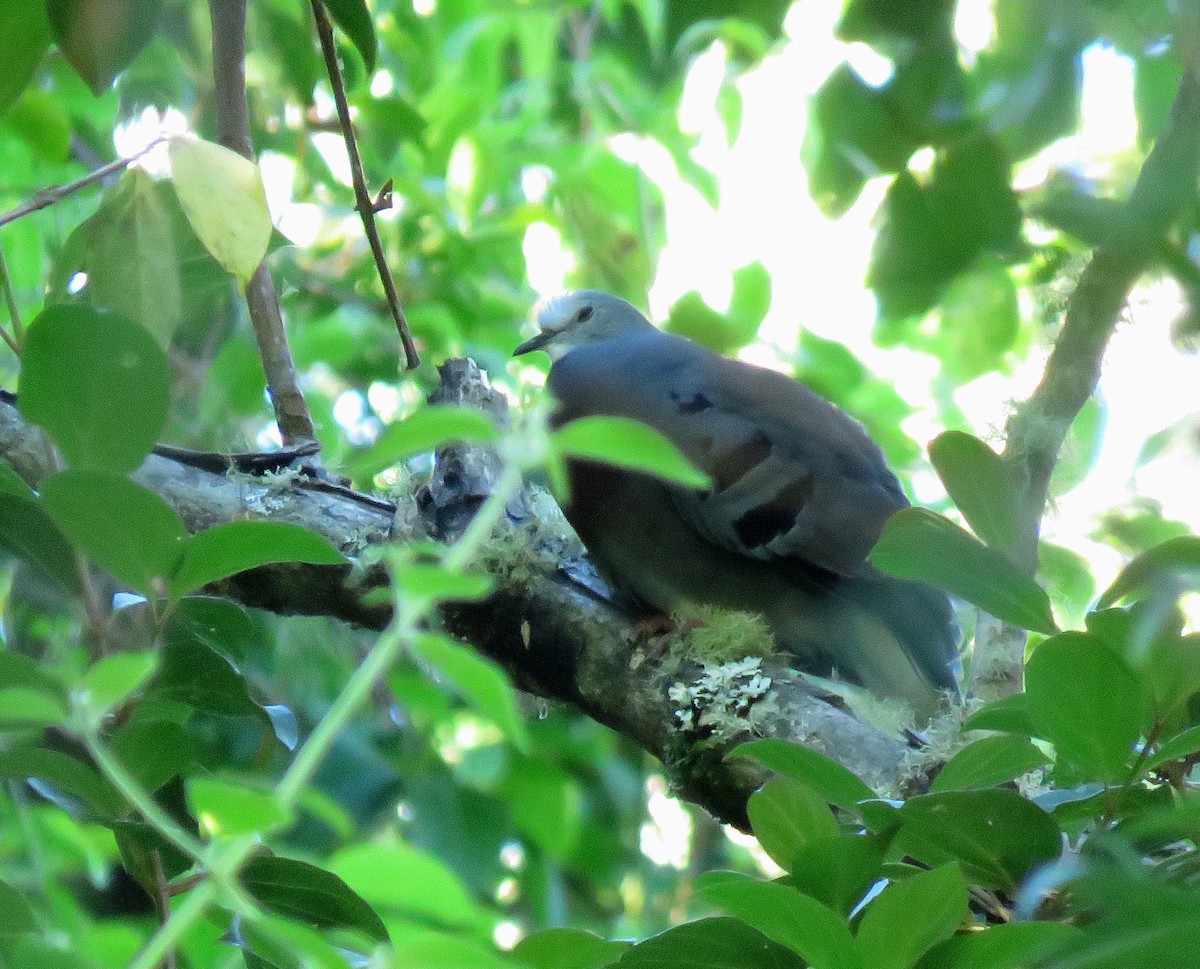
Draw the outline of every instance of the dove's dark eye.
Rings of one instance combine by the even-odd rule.
[[[583,322],[591,318],[594,312],[594,307],[590,305],[582,306],[577,313],[576,322]]]

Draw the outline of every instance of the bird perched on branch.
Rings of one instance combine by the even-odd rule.
[[[682,337],[657,330],[632,304],[599,291],[578,291],[550,301],[538,315],[540,334],[518,346],[514,356],[541,349],[552,358],[548,385],[557,403],[556,426],[593,414],[633,418],[659,431],[713,481],[710,489],[698,491],[613,465],[574,459],[568,463],[570,494],[564,512],[606,577],[642,605],[667,614],[685,603],[702,603],[762,614],[779,644],[804,670],[857,683],[879,696],[903,700],[923,717],[935,712],[943,691],[954,691],[958,635],[947,595],[929,586],[882,575],[866,561],[889,515],[909,504],[880,451],[857,422],[801,384],[781,374],[721,356]]]

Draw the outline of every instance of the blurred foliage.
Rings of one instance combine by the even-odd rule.
[[[861,781],[814,753],[761,744],[743,749],[781,775],[752,797],[749,812],[762,849],[728,839],[708,816],[668,800],[659,768],[625,740],[577,713],[519,698],[490,663],[431,633],[413,639],[365,708],[342,721],[311,783],[281,797],[297,746],[326,716],[376,639],[320,619],[280,619],[193,594],[203,583],[267,561],[338,561],[326,544],[288,530],[213,529],[188,539],[172,509],[125,477],[157,439],[227,451],[273,439],[260,364],[234,281],[204,243],[206,222],[234,190],[135,168],[2,226],[7,333],[22,319],[24,359],[0,355],[0,374],[70,465],[34,493],[0,463],[0,547],[5,550],[0,716],[0,966],[128,967],[162,922],[159,891],[174,880],[176,913],[220,878],[190,885],[194,848],[216,873],[231,850],[242,851],[214,906],[179,939],[179,965],[272,967],[370,965],[576,967],[1131,967],[1193,964],[1200,917],[1196,768],[1200,751],[1200,645],[1181,618],[1200,567],[1196,539],[1149,498],[1103,514],[1095,538],[1135,560],[1094,606],[1098,582],[1077,551],[1044,545],[1041,588],[1009,562],[1014,499],[989,446],[965,433],[952,390],[1021,362],[1058,315],[1086,253],[1122,229],[1119,203],[1167,118],[1184,64],[1169,0],[1088,0],[993,4],[994,37],[979,51],[959,41],[953,0],[847,0],[836,36],[887,59],[882,81],[841,62],[810,103],[801,159],[814,200],[833,217],[847,212],[875,179],[886,179],[866,283],[877,299],[877,342],[937,360],[936,406],[953,433],[935,443],[933,462],[974,535],[924,511],[900,520],[877,555],[895,569],[938,579],[969,600],[1048,636],[1031,653],[1027,693],[976,711],[931,792],[900,802],[872,800]],[[476,415],[433,414],[421,405],[443,357],[470,354],[501,383],[532,299],[524,250],[533,232],[549,233],[574,260],[567,282],[606,289],[643,304],[667,236],[660,188],[613,146],[627,132],[660,144],[688,184],[710,201],[721,189],[678,120],[686,75],[697,57],[718,43],[728,56],[717,104],[730,140],[739,134],[742,77],[785,42],[789,3],[772,0],[579,0],[558,4],[496,0],[329,0],[371,190],[391,181],[397,205],[380,217],[382,242],[426,364],[398,377],[396,338],[353,204],[308,3],[259,0],[250,5],[247,68],[251,128],[272,204],[289,203],[268,253],[328,465],[349,467],[360,485],[452,436],[493,437]],[[108,163],[157,114],[214,139],[208,5],[198,0],[0,0],[0,212]],[[1015,188],[1014,170],[1078,128],[1082,52],[1096,44],[1119,50],[1133,68],[1139,149],[1099,175],[1062,172],[1032,188]],[[806,332],[784,355],[802,380],[861,419],[902,470],[921,456],[901,424],[915,408],[837,341]],[[735,271],[728,311],[708,307],[696,287],[672,307],[667,326],[729,354],[753,343],[771,307],[772,277],[759,261]],[[486,580],[448,565],[398,559],[395,574],[429,614],[439,597],[486,593]],[[1079,415],[1052,486],[1064,503],[1094,463],[1105,415],[1096,403]],[[1192,203],[1155,260],[1189,298],[1200,291],[1194,257],[1199,207]],[[1194,426],[1150,437],[1142,458],[1194,445]],[[630,436],[610,427],[570,446],[609,453]],[[117,578],[112,584],[80,573],[79,552]],[[1182,347],[1195,327],[1190,304],[1176,327]]]

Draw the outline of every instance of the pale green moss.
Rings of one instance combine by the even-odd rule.
[[[678,664],[689,662],[704,664],[717,664],[726,663],[745,657],[768,657],[774,653],[775,646],[773,638],[764,620],[758,614],[722,609],[714,606],[688,604],[672,612],[671,619],[677,624],[677,629],[668,634],[668,656]]]

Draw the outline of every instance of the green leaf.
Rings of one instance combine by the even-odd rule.
[[[47,726],[62,724],[67,718],[66,704],[62,699],[48,693],[22,686],[0,687],[0,729],[11,727]]]
[[[710,308],[697,290],[689,291],[671,306],[666,327],[667,331],[681,334],[722,354],[733,353],[753,341],[771,304],[771,278],[761,262],[755,262],[735,270],[733,274],[733,288],[728,313],[721,314]]]
[[[239,879],[244,888],[265,908],[307,924],[324,928],[345,928],[359,931],[378,942],[387,942],[389,937],[386,927],[372,908],[340,878],[331,872],[299,860],[261,854],[251,859],[241,870]]]
[[[373,73],[375,68],[377,44],[373,21],[365,0],[321,0],[337,25],[344,31],[361,55],[369,73]]]
[[[732,275],[732,291],[730,299],[729,315],[754,333],[768,313],[772,299],[772,288],[770,274],[760,260],[735,269]]]
[[[440,601],[477,601],[487,597],[492,590],[492,581],[489,576],[479,573],[448,570],[439,565],[419,562],[410,562],[397,565],[393,572],[394,581],[402,594],[416,598]]]
[[[71,263],[73,271],[86,273],[87,282],[81,296],[95,309],[118,312],[144,327],[165,350],[181,320],[183,312],[181,266],[175,243],[172,215],[162,196],[166,189],[142,169],[129,169],[93,216],[77,228],[81,258]]]
[[[18,401],[24,419],[44,427],[73,468],[95,467],[117,472],[130,472],[136,469],[151,450],[164,425],[170,398],[170,372],[164,353],[142,327],[117,314],[99,312],[85,306],[60,306],[47,309],[32,322],[23,350]]]
[[[5,881],[0,880],[0,939],[39,932],[40,927],[33,909],[25,893],[19,891]]]
[[[957,860],[970,881],[1007,892],[1014,892],[1031,870],[1060,857],[1062,832],[1047,813],[1011,790],[990,790],[942,792],[911,798],[897,812],[902,825],[897,840],[907,853],[933,867]]]
[[[327,868],[377,910],[423,921],[428,920],[450,928],[477,928],[487,924],[490,918],[476,903],[456,875],[437,858],[404,843],[378,844],[361,843],[338,851],[329,861]]]
[[[989,259],[979,266],[956,277],[950,284],[939,304],[938,314],[939,326],[936,336],[924,337],[921,329],[913,330],[915,348],[928,349],[942,360],[945,373],[961,384],[987,373],[1004,368],[1011,349],[1021,333],[1021,317],[1017,287],[1006,268]]]
[[[336,946],[316,929],[282,917],[266,914],[239,926],[236,935],[237,944],[247,969],[343,969],[347,964],[347,946]]]
[[[867,905],[857,931],[855,942],[864,964],[875,969],[909,969],[927,949],[951,936],[968,915],[967,887],[957,866],[950,864],[890,884]]]
[[[186,529],[178,515],[155,494],[121,475],[97,470],[71,471],[55,474],[41,483],[42,501],[57,523],[76,546],[100,566],[137,591],[151,597],[175,571],[187,536]]]
[[[1039,644],[1026,666],[1026,693],[1030,717],[1039,735],[1054,744],[1060,760],[1069,761],[1091,778],[1114,780],[1123,777],[1135,754],[1134,746],[1140,735],[1145,702],[1140,681],[1101,638],[1085,633],[1066,632]]]
[[[928,952],[918,964],[919,969],[1024,969],[1060,949],[1070,940],[1079,935],[1079,928],[1065,924],[1041,921],[1037,922],[1016,922],[989,926],[985,931],[961,934],[947,940]]]
[[[1029,717],[1026,694],[1021,693],[990,702],[979,709],[964,721],[963,730],[989,730],[1029,737],[1034,736],[1036,731]]]
[[[290,826],[293,820],[292,812],[268,789],[257,789],[246,782],[216,777],[195,776],[188,779],[186,783],[189,803],[198,822],[201,833],[210,837],[235,837],[243,835],[266,835]]]
[[[947,431],[937,437],[929,447],[929,456],[948,493],[975,533],[988,545],[999,551],[1005,551],[1013,545],[1016,533],[1017,495],[1007,468],[999,457],[982,441],[972,435],[956,431]]]
[[[491,443],[498,437],[495,425],[485,413],[473,408],[454,406],[425,406],[401,421],[386,427],[371,447],[350,462],[350,474],[357,479],[367,478],[383,470],[397,465],[411,456],[431,452],[453,443]]]
[[[237,521],[216,526],[197,533],[185,541],[178,567],[167,584],[171,598],[180,598],[207,585],[251,568],[275,563],[294,562],[321,565],[344,565],[348,562],[325,538],[300,526],[284,522],[258,521]]]
[[[933,792],[960,789],[973,789],[997,786],[1050,763],[1050,758],[1034,744],[1019,736],[1003,735],[977,740],[958,751],[942,769],[930,787]]]
[[[553,434],[553,442],[561,455],[602,462],[647,473],[692,488],[707,488],[712,484],[708,476],[693,467],[672,443],[652,428],[629,418],[601,416],[590,416],[571,421]]]
[[[265,257],[273,229],[260,171],[254,163],[223,146],[191,137],[177,136],[170,139],[169,150],[172,180],[181,205],[196,235],[216,260],[245,286]]]
[[[641,942],[625,953],[615,965],[621,969],[805,969],[805,963],[798,955],[768,939],[763,934],[735,918],[707,918],[683,924]]]
[[[50,43],[51,37],[45,6],[39,3],[23,2],[5,3],[4,14],[0,19],[0,49],[6,53],[0,65],[0,119],[27,88]]]
[[[1200,588],[1200,537],[1189,535],[1165,541],[1138,556],[1124,568],[1113,583],[1100,597],[1096,608],[1106,608],[1123,599],[1148,597],[1164,589],[1175,591]]]
[[[876,794],[856,775],[840,764],[811,749],[776,738],[766,738],[741,744],[729,753],[728,757],[743,756],[752,758],[769,768],[806,786],[817,793],[829,803],[852,813],[857,813],[858,802],[875,798]]]
[[[469,648],[440,635],[426,633],[413,644],[413,654],[436,669],[439,674],[447,679],[478,713],[495,724],[515,747],[524,753],[530,753],[530,738],[511,683],[498,665]]]
[[[38,502],[14,494],[0,493],[0,548],[23,560],[48,578],[54,581],[68,594],[79,594],[82,589],[74,551],[62,532]]]
[[[579,782],[556,764],[515,754],[510,759],[507,773],[497,788],[497,794],[507,803],[515,826],[554,859],[564,860],[573,857],[578,845],[584,820]]]
[[[801,156],[809,178],[809,192],[826,216],[837,217],[845,213],[858,197],[868,179],[889,172],[900,172],[921,143],[919,134],[901,120],[895,109],[894,99],[887,90],[871,87],[847,64],[843,64],[828,77],[811,101]]]
[[[73,68],[87,83],[95,95],[100,96],[109,88],[116,76],[130,64],[151,39],[156,29],[162,8],[162,0],[47,0],[47,10],[57,44]]]
[[[1166,884],[1131,866],[1098,864],[1072,886],[1076,907],[1086,913],[1086,928],[1074,936],[1050,958],[1038,964],[1046,969],[1156,969],[1163,966],[1187,966],[1194,961],[1195,941],[1200,935],[1200,907],[1194,885]]]
[[[92,716],[99,719],[140,689],[153,675],[158,665],[159,653],[152,651],[118,653],[101,658],[87,670],[82,680],[83,700]]]
[[[814,900],[783,884],[763,881],[736,872],[707,872],[696,880],[695,890],[698,897],[736,916],[774,941],[801,955],[812,969],[864,969],[846,921]]]
[[[815,840],[835,836],[838,832],[838,825],[826,801],[803,783],[787,777],[772,779],[748,799],[747,810],[753,831],[764,849],[785,870],[791,870],[798,850]]]
[[[34,491],[4,458],[0,457],[0,495],[13,495],[24,498],[30,498],[34,497]]]
[[[1144,763],[1144,769],[1148,771],[1169,762],[1182,759],[1200,751],[1200,726],[1194,726],[1166,740],[1158,748]]]
[[[956,142],[940,154],[928,179],[922,182],[906,170],[893,181],[881,210],[882,224],[876,236],[868,272],[868,284],[876,293],[881,321],[895,321],[926,312],[936,304],[952,280],[983,255],[1011,258],[1020,249],[1022,216],[1011,185],[1010,165],[1002,150],[987,136],[973,135]]]
[[[156,698],[184,704],[201,711],[226,716],[249,716],[268,724],[269,719],[261,706],[252,700],[245,679],[229,661],[205,644],[186,635],[168,630],[168,643],[161,652],[160,670],[147,689]]]
[[[536,969],[603,969],[616,962],[630,947],[630,943],[605,940],[584,930],[569,928],[555,928],[535,932],[523,938],[512,950],[512,954],[521,965]]]
[[[172,611],[165,631],[165,642],[169,645],[184,643],[201,645],[234,663],[239,664],[272,651],[274,643],[269,631],[259,617],[253,618],[247,610],[231,600],[198,595],[185,598]]]
[[[16,747],[0,753],[0,777],[19,779],[38,779],[54,790],[83,804],[97,817],[105,820],[117,817],[124,813],[125,805],[121,795],[90,765],[60,751],[39,747]]]
[[[1057,631],[1046,592],[1001,553],[990,549],[946,518],[924,508],[905,508],[889,518],[879,541],[870,554],[870,562],[885,573],[901,578],[924,581],[942,588],[978,606],[997,618],[1022,628],[1050,634]]]
[[[41,693],[60,701],[65,701],[65,692],[60,682],[27,656],[6,649],[0,651],[0,689],[25,688]]]
[[[888,839],[871,835],[842,835],[818,840],[806,844],[794,857],[792,871],[786,882],[805,894],[814,898],[834,911],[846,915],[854,909],[880,875]]]
[[[142,787],[151,792],[157,791],[175,777],[185,775],[193,769],[195,760],[195,746],[189,736],[180,725],[172,720],[148,718],[140,715],[145,706],[139,705],[134,717],[113,734],[109,742],[113,753]]]

